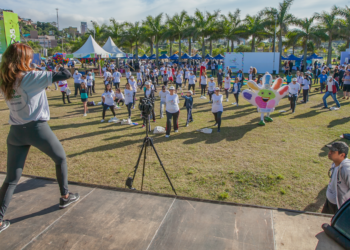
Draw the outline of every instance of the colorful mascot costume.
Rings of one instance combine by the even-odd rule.
[[[242,93],[243,98],[245,99],[253,105],[257,107],[259,112],[261,113],[261,120],[259,123],[260,127],[265,125],[264,119],[267,122],[271,122],[274,120],[270,117],[270,113],[274,111],[275,107],[279,104],[279,102],[288,92],[289,87],[287,86],[281,87],[283,81],[282,78],[278,78],[272,86],[272,76],[267,72],[262,79],[262,87],[258,86],[255,81],[248,81],[248,85],[252,90],[244,90]],[[266,112],[266,117],[263,116]]]

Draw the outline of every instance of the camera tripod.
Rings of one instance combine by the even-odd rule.
[[[147,147],[152,147],[164,172],[168,180],[175,195],[177,195],[175,188],[174,188],[170,179],[157,152],[155,147],[153,143],[153,139],[148,136],[149,135],[150,127],[150,116],[149,114],[146,120],[146,136],[143,141],[143,143],[134,171],[133,177],[128,177],[126,181],[126,186],[131,189],[136,189],[131,186],[133,186],[133,182],[135,178],[139,165],[142,155],[144,153],[143,160],[142,178],[141,185],[141,191],[143,191],[143,187],[145,168],[146,164],[147,152]]]

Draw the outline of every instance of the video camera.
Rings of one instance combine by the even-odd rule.
[[[151,114],[153,109],[154,109],[154,100],[153,98],[149,98],[143,97],[144,98],[140,98],[139,106],[139,110],[141,111],[144,116],[147,116]]]

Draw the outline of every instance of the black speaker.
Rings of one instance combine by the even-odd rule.
[[[333,217],[331,221],[331,226],[326,223],[322,225],[322,227],[326,234],[334,240],[339,244],[346,250],[350,250],[350,200],[346,201],[339,210]]]

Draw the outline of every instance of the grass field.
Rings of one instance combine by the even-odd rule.
[[[185,127],[186,108],[181,108],[179,133],[171,133],[170,139],[160,135],[152,135],[158,152],[171,179],[179,195],[210,199],[218,199],[236,202],[319,212],[325,200],[325,193],[328,181],[327,172],[331,164],[327,157],[327,151],[323,145],[339,139],[340,134],[349,132],[349,100],[340,100],[342,107],[337,111],[322,110],[322,94],[311,92],[309,103],[297,105],[295,114],[278,112],[289,109],[288,99],[284,98],[272,116],[274,123],[267,123],[265,127],[258,127],[260,117],[255,108],[241,98],[239,107],[233,106],[234,96],[230,96],[229,102],[224,102],[224,109],[221,133],[204,134],[196,131],[202,128],[213,128],[214,120],[208,100],[200,99],[197,91],[194,102],[194,121],[189,127]],[[83,110],[80,98],[71,97],[72,103],[63,105],[60,91],[47,90],[51,114],[50,126],[62,143],[67,155],[69,172],[69,180],[120,187],[124,187],[126,178],[135,165],[145,131],[141,127],[140,113],[136,108],[132,113],[132,121],[140,124],[139,126],[134,126],[106,123],[101,123],[102,106],[91,107],[87,117],[83,117]],[[163,193],[173,193],[152,151],[148,153],[144,190]],[[55,177],[54,162],[35,148],[31,148],[26,163],[24,173],[38,176]],[[8,119],[9,112],[5,102],[0,101],[0,171],[6,171],[6,138],[9,130]],[[90,99],[99,102],[104,86],[100,77],[96,83],[98,92]],[[165,119],[159,119],[159,100],[157,100],[156,121],[152,126],[165,126]],[[118,118],[128,118],[125,106],[116,112]],[[139,188],[141,175],[139,170],[135,186]],[[335,106],[334,102],[329,99],[329,106]],[[107,121],[111,116],[111,112],[107,111]],[[73,90],[72,80],[69,87]],[[124,87],[125,77],[121,83]],[[137,97],[144,93],[139,91]],[[181,99],[180,107],[184,106]]]

